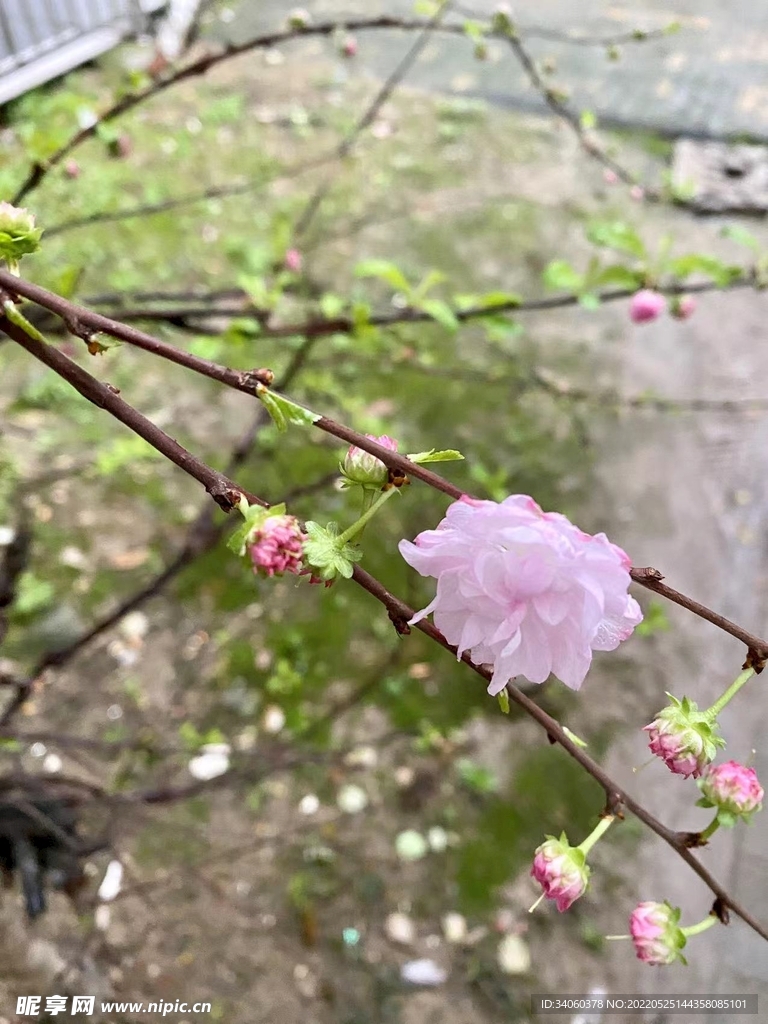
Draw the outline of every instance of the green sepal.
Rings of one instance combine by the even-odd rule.
[[[509,697],[506,689],[502,689],[497,696],[500,708],[503,714],[510,714],[510,706]]]
[[[43,232],[43,228],[34,228],[27,231],[16,233],[0,230],[0,257],[10,262],[16,262],[24,255],[33,253],[39,249],[41,236]]]
[[[252,532],[270,516],[285,515],[286,507],[284,503],[265,508],[258,505],[250,506],[243,496],[237,506],[244,518],[244,523],[233,532],[227,541],[227,548],[240,557],[245,555],[247,541]]]
[[[340,575],[347,579],[352,576],[354,565],[362,556],[362,551],[346,542],[340,543],[338,525],[330,522],[326,528],[312,521],[306,523],[307,538],[304,543],[304,559],[322,579],[328,581]]]

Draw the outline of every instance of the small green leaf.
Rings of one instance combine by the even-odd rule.
[[[321,415],[313,412],[262,385],[256,388],[256,396],[263,402],[279,431],[285,431],[288,425],[311,426],[320,419]]]
[[[23,617],[35,615],[51,605],[55,596],[54,588],[50,582],[38,578],[30,572],[25,572],[20,578],[13,606],[13,614]]]
[[[337,318],[344,312],[346,305],[346,301],[341,297],[332,293],[326,293],[321,297],[320,304],[320,309],[324,318],[328,320],[333,320]]]
[[[377,278],[386,282],[393,288],[408,295],[412,292],[412,287],[403,273],[397,265],[389,261],[377,259],[372,259],[359,262],[355,268],[355,275],[359,277],[370,277]]]
[[[408,454],[407,457],[410,461],[418,464],[422,464],[432,462],[438,462],[463,460],[464,456],[458,450],[448,450],[438,451],[434,449],[425,452],[412,454]]]
[[[554,290],[561,290],[574,293],[579,291],[582,287],[584,282],[584,277],[575,270],[566,260],[554,260],[544,270],[543,279],[545,286]]]
[[[586,130],[590,130],[595,128],[597,124],[597,119],[595,113],[590,110],[585,110],[581,112],[579,120],[582,129]]]
[[[613,221],[607,222],[599,221],[588,225],[586,233],[588,238],[593,244],[623,252],[641,259],[646,256],[646,246],[635,230],[625,223],[620,221]]]
[[[725,286],[743,273],[742,268],[727,264],[712,256],[701,254],[688,254],[670,261],[670,270],[677,277],[686,278],[694,274],[701,274],[709,278],[719,286]]]
[[[502,291],[490,291],[482,295],[476,304],[483,306],[504,306],[515,307],[522,304],[523,298],[520,294]]]
[[[459,322],[449,305],[443,301],[438,299],[423,299],[419,305],[420,308],[448,330],[452,332],[456,331],[459,326]]]
[[[722,237],[727,238],[737,243],[745,246],[757,252],[761,251],[761,245],[753,234],[737,224],[723,226],[720,233]]]
[[[589,282],[594,286],[612,286],[629,290],[634,290],[642,283],[643,277],[641,273],[623,265],[613,265],[601,268]]]
[[[12,323],[19,327],[30,337],[42,343],[46,343],[46,339],[35,326],[28,321],[13,302],[8,299],[3,302],[3,308],[6,316]]]
[[[510,705],[508,693],[506,689],[502,689],[497,695],[500,708],[503,714],[510,714]]]

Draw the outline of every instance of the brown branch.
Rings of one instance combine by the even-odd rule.
[[[241,44],[229,43],[217,53],[208,53],[163,78],[158,79],[144,89],[124,96],[101,113],[94,123],[78,131],[43,163],[34,163],[12,200],[14,205],[20,203],[43,181],[47,174],[86,140],[96,135],[100,127],[178,83],[204,74],[223,61],[257,49],[270,49],[295,40],[307,37],[329,37],[340,31],[353,33],[378,30],[423,31],[430,28],[434,20],[384,15],[372,18],[354,18],[321,22],[300,28],[290,28],[258,36]],[[567,121],[577,133],[585,150],[609,167],[623,180],[632,185],[636,179],[620,165],[594,147],[584,135],[578,118],[557,96],[541,78],[533,60],[521,44],[519,37],[513,39],[486,29],[484,34],[490,38],[508,39],[534,86],[557,116]],[[464,21],[435,23],[433,30],[462,37],[466,35]],[[544,30],[528,29],[528,35],[540,34]],[[220,187],[247,190],[248,185]],[[610,40],[603,40],[596,45],[613,45]],[[97,215],[105,220],[112,219],[111,214]],[[647,193],[649,198],[660,198],[656,193]],[[239,193],[220,191],[218,195]],[[60,224],[54,231],[65,230]],[[80,219],[80,224],[94,221]],[[69,226],[80,226],[71,221]]]
[[[668,828],[614,781],[597,763],[570,739],[558,721],[549,715],[514,685],[508,684],[506,688],[510,698],[544,729],[550,739],[559,744],[603,788],[609,805],[622,805],[633,814],[675,851],[693,870],[712,892],[760,936],[768,941],[768,930],[751,915],[748,910],[735,900],[700,862],[684,844],[678,833]],[[354,567],[353,579],[385,607],[394,623],[404,624],[416,614],[412,608],[389,592],[382,584],[359,566]],[[414,627],[455,656],[457,650],[430,621],[422,620]],[[460,659],[485,681],[490,682],[491,673],[487,668],[476,665],[466,653]]]
[[[223,510],[230,511],[243,494],[250,503],[266,505],[259,497],[246,493],[224,475],[207,466],[120,397],[116,389],[99,381],[56,348],[31,337],[22,329],[3,316],[0,320],[0,330],[65,380],[91,403],[107,411],[185,472],[200,483]]]
[[[668,599],[733,636],[747,646],[749,652],[753,652],[761,659],[768,659],[768,642],[744,629],[708,607],[661,582],[664,578],[660,571],[651,567],[633,567],[630,571],[631,578],[641,586]]]
[[[213,507],[207,501],[201,508],[188,530],[183,546],[170,562],[146,584],[64,647],[47,652],[38,661],[26,678],[0,677],[0,684],[13,686],[16,690],[0,716],[0,730],[8,730],[11,721],[33,691],[36,682],[47,668],[64,666],[84,647],[115,625],[129,613],[163,591],[171,581],[195,560],[212,549],[230,527],[229,521],[214,524]],[[252,423],[235,445],[226,466],[226,476],[232,476],[246,460],[260,431],[268,419],[265,408],[260,406]],[[281,386],[289,386],[303,368],[314,343],[309,338],[295,353],[280,382]],[[299,486],[283,496],[281,500],[290,501],[326,483],[329,478],[324,477],[312,484]]]
[[[423,30],[430,24],[429,20],[401,18],[386,15],[373,18],[355,18],[321,22],[264,34],[240,44],[230,43],[217,53],[209,53],[175,71],[167,77],[158,79],[141,91],[127,94],[100,114],[94,123],[76,133],[43,163],[35,163],[12,199],[13,204],[17,205],[37,187],[49,172],[86,140],[96,135],[100,127],[180,82],[206,73],[221,62],[257,49],[271,49],[297,39],[308,37],[329,37],[340,31],[357,32],[376,30]],[[442,30],[454,34],[464,35],[463,24],[443,25]]]
[[[181,448],[182,458],[167,435],[156,436],[157,428],[120,399],[111,391],[54,349],[27,336],[24,331],[3,318],[0,322],[0,329],[71,383],[86,398],[115,415],[205,485],[214,498],[224,496],[232,506],[233,494],[241,493],[239,488],[226,478],[205,466]],[[595,762],[570,740],[558,722],[542,710],[515,686],[507,685],[508,695],[602,786],[610,806],[624,805],[684,859],[718,898],[764,938],[768,939],[768,931],[730,896],[689,850],[680,836],[663,825],[611,779]],[[630,574],[636,582],[678,603],[723,629],[747,644],[750,654],[762,660],[768,653],[768,643],[752,635],[711,610],[661,583],[659,571],[651,569],[633,569]],[[327,432],[369,451],[394,469],[401,469],[457,499],[463,493],[449,482],[333,421],[321,417],[316,425]],[[404,632],[413,610],[357,565],[353,574],[354,580],[383,604],[399,631]],[[181,799],[209,787],[196,784],[184,787],[170,787],[131,795],[132,799],[153,803]],[[422,620],[416,627],[453,654],[457,651],[432,623]],[[462,659],[487,682],[491,672],[475,665],[465,653]],[[93,792],[100,788],[84,784]]]
[[[253,375],[229,369],[192,355],[164,342],[72,303],[25,281],[20,281],[4,270],[0,270],[0,287],[12,289],[55,312],[79,332],[88,328],[104,331],[231,387],[250,393],[254,392]],[[418,479],[456,500],[464,496],[463,490],[441,476],[412,462],[404,456],[390,451],[375,441],[323,415],[313,423],[316,428],[374,455],[388,468]],[[659,583],[658,570],[633,569],[633,579],[642,587],[665,596],[688,609],[744,642],[751,649],[762,656],[768,655],[768,642],[743,630],[715,611]],[[24,332],[20,332],[25,339],[47,355],[48,366],[52,366],[50,359],[67,368],[73,368],[101,393],[105,392],[112,402],[119,401],[129,417],[141,416],[112,392],[51,346],[33,342]],[[232,493],[239,493],[238,485],[216,473]],[[215,472],[185,453],[197,466],[198,471],[209,474]],[[153,430],[170,442],[166,434],[150,423]],[[307,343],[317,335],[306,332]],[[259,499],[254,499],[260,504],[266,504]]]
[[[350,154],[360,134],[373,123],[378,113],[417,61],[432,35],[452,6],[452,0],[447,0],[439,5],[436,12],[423,29],[414,44],[406,53],[376,93],[372,101],[336,149],[336,157],[341,161]],[[299,238],[306,233],[330,189],[332,179],[328,178],[325,182],[319,184],[307,202],[295,225],[294,236]]]
[[[554,115],[569,126],[576,136],[580,145],[585,152],[611,171],[622,181],[630,186],[640,184],[636,176],[602,150],[583,127],[578,113],[574,112],[560,96],[557,90],[551,87],[541,76],[534,60],[525,47],[519,35],[514,34],[506,37],[508,42],[533,87],[540,95]],[[663,197],[659,190],[643,185],[643,199],[659,202]]]

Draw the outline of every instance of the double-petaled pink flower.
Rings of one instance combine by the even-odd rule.
[[[421,533],[413,543],[403,539],[398,547],[405,560],[421,574],[437,579],[436,598],[410,621],[417,622],[432,612],[435,624],[456,648],[459,657],[469,649],[475,662],[494,666],[488,693],[498,694],[510,679],[519,675],[540,684],[552,673],[573,690],[580,687],[591,664],[593,652],[615,650],[643,618],[637,602],[628,595],[630,559],[603,534],[587,535],[559,513],[543,512],[528,495],[512,495],[500,503],[465,497],[451,505],[438,528]]]
[[[630,319],[635,323],[643,323],[650,322],[658,318],[665,309],[666,301],[663,295],[658,292],[648,289],[642,289],[632,296],[629,309]]]
[[[761,808],[764,795],[764,791],[758,780],[755,770],[732,760],[716,766],[710,766],[698,784],[704,798],[699,802],[704,806],[715,806],[726,816],[725,824],[732,823],[726,820],[741,817],[747,819]]]
[[[578,848],[571,847],[566,838],[562,835],[561,839],[550,837],[536,849],[530,874],[542,887],[547,898],[555,900],[558,911],[564,912],[584,893],[588,885],[590,870],[586,863],[585,856]]]
[[[253,530],[246,540],[246,547],[256,573],[262,573],[269,577],[287,572],[298,574],[302,570],[303,535],[297,519],[290,515],[267,515]]]
[[[686,937],[679,925],[680,911],[665,901],[661,903],[652,901],[639,903],[630,917],[630,931],[637,955],[640,960],[651,965],[667,965],[684,958],[680,954],[686,943]]]

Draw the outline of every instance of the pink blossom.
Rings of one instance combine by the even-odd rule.
[[[76,160],[70,159],[64,164],[64,172],[68,178],[74,179],[80,176],[81,170],[80,166]]]
[[[637,602],[628,595],[630,559],[602,534],[591,536],[578,529],[561,514],[542,511],[530,496],[512,495],[500,503],[464,497],[450,506],[438,528],[421,533],[413,543],[403,539],[398,547],[404,559],[422,575],[437,579],[436,598],[410,621],[414,623],[433,612],[435,624],[456,648],[458,658],[468,649],[477,663],[493,665],[493,676],[487,691],[496,695],[513,676],[521,675],[536,683],[544,682],[552,672],[571,689],[579,689],[591,664],[593,650],[615,650],[643,618]]]
[[[691,295],[687,294],[681,296],[674,301],[671,306],[672,315],[679,319],[688,319],[694,312],[696,308],[696,299]]]
[[[284,264],[287,270],[298,274],[301,271],[303,263],[303,257],[301,252],[298,249],[292,248],[286,251],[284,259]]]
[[[755,770],[733,761],[729,761],[717,766],[710,766],[698,784],[705,800],[711,806],[715,806],[730,815],[747,817],[761,809],[764,791],[758,780]]]
[[[639,904],[632,913],[629,924],[638,959],[651,965],[668,965],[681,958],[680,951],[687,941],[678,924],[680,912],[667,902],[648,901]]]
[[[358,46],[356,38],[353,36],[349,35],[343,41],[341,49],[343,56],[350,58],[354,57],[358,51]]]
[[[636,323],[643,323],[655,320],[664,310],[666,303],[664,296],[657,292],[649,289],[642,289],[633,295],[630,302],[630,319]]]
[[[603,178],[605,183],[609,185],[613,185],[617,184],[618,180],[618,176],[615,171],[607,167],[603,172]]]
[[[719,747],[725,744],[719,735],[716,722],[710,722],[707,713],[698,711],[697,705],[686,697],[681,701],[671,696],[671,704],[662,710],[650,724],[643,729],[649,733],[651,752],[662,759],[671,771],[684,777],[698,778],[707,765],[713,761]]]
[[[284,572],[299,573],[302,567],[303,535],[297,519],[290,515],[275,515],[265,517],[248,537],[247,546],[256,574],[260,572],[270,577]]]
[[[583,894],[587,887],[590,871],[580,850],[571,847],[564,837],[559,840],[551,837],[536,849],[530,874],[542,887],[547,898],[555,900],[558,911],[564,912]]]
[[[377,488],[382,487],[388,480],[388,469],[383,462],[375,456],[358,447],[353,445],[348,450],[341,468],[343,474],[350,483]],[[387,435],[378,436],[367,434],[367,438],[394,452],[398,450],[398,442]]]
[[[645,190],[641,186],[637,185],[632,185],[629,192],[631,198],[636,201],[642,201],[645,197]]]

